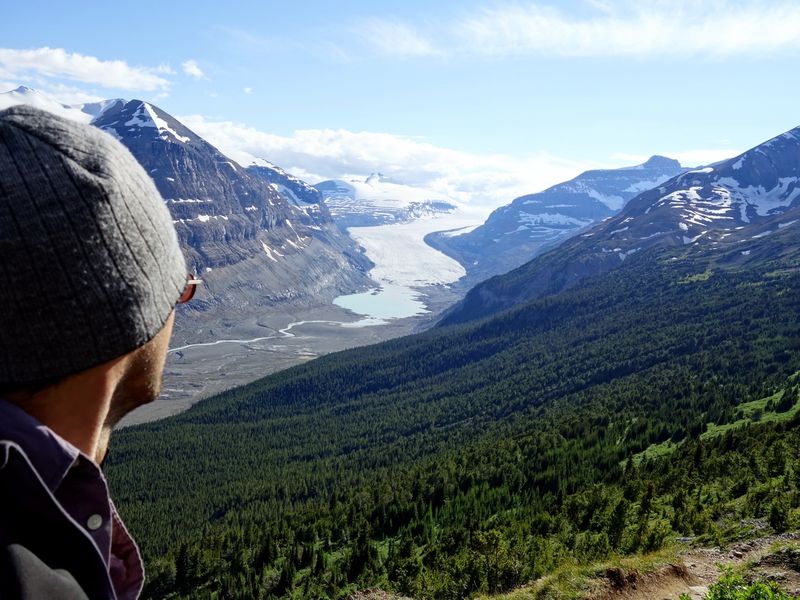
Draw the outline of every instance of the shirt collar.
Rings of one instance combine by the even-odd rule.
[[[20,447],[46,486],[77,525],[82,527],[86,521],[78,516],[78,512],[93,511],[91,501],[96,503],[98,514],[103,513],[110,519],[108,525],[89,533],[108,569],[112,584],[119,600],[131,600],[139,597],[143,586],[144,572],[141,558],[138,548],[119,517],[108,495],[107,485],[100,469],[90,458],[46,426],[17,406],[0,399],[0,439],[12,442]],[[80,487],[88,482],[92,488]]]
[[[13,442],[21,447],[51,492],[55,492],[72,466],[78,459],[82,452],[19,407],[7,401],[0,399],[0,438]]]

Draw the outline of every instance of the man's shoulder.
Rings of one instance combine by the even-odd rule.
[[[77,599],[113,597],[105,568],[90,540],[66,514],[39,475],[23,449],[15,443],[7,440],[0,440],[0,600],[21,599],[27,600],[57,598]]]
[[[65,570],[51,568],[30,550],[23,545],[4,540],[4,535],[0,531],[0,600],[41,600],[53,598],[68,600],[88,600],[88,597],[73,576]]]

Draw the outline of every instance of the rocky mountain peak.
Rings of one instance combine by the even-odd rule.
[[[678,160],[659,155],[653,155],[645,162],[640,166],[649,169],[676,169],[678,170],[682,168],[680,163]]]
[[[126,102],[120,101],[100,112],[93,121],[94,125],[110,133],[121,140],[140,137],[151,139],[160,139],[167,142],[186,144],[199,141],[199,137],[175,119],[157,107],[145,101],[134,99]]]

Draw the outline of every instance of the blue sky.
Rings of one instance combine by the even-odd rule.
[[[310,179],[361,175],[376,170],[468,200],[497,203],[562,180],[586,168],[629,164],[654,153],[667,153],[689,164],[708,162],[736,153],[800,124],[798,62],[800,55],[800,8],[796,2],[659,1],[578,0],[571,2],[303,2],[139,2],[101,3],[25,2],[6,7],[0,27],[0,89],[25,83],[69,103],[104,97],[143,98],[181,119],[240,161],[259,155]]]

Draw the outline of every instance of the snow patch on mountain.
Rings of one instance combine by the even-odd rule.
[[[689,226],[704,226],[715,221],[735,219],[735,209],[729,191],[723,187],[717,186],[707,193],[703,193],[703,186],[694,186],[687,189],[676,190],[662,197],[656,201],[655,206],[665,206],[679,211],[681,220],[679,226],[683,231],[688,231]]]
[[[298,192],[307,198],[318,195],[317,190],[306,182],[292,175],[280,167],[263,158],[253,157],[243,163],[247,168],[253,167],[266,169],[273,172],[272,179],[273,183],[281,186],[283,190],[290,191],[292,199],[302,204],[308,204],[308,200],[304,200],[298,196]]]
[[[284,185],[276,183],[269,184],[277,191],[283,195],[292,202],[295,206],[303,206],[305,205],[291,189]]]
[[[120,103],[124,104],[126,100],[122,99],[117,98],[79,105],[74,105],[73,108],[80,108],[81,112],[91,117],[92,121],[103,115],[106,111],[111,109],[115,106]]]
[[[620,210],[624,205],[625,200],[622,196],[604,194],[594,189],[586,189],[585,192],[591,197],[606,205],[610,210]]]
[[[729,177],[717,178],[717,184],[725,187],[736,200],[753,208],[759,216],[767,216],[774,213],[778,210],[790,206],[800,195],[800,185],[797,177],[783,177],[778,179],[778,184],[768,190],[763,186],[742,186],[736,179]]]
[[[274,262],[278,262],[277,258],[275,258],[275,254],[281,258],[285,256],[278,251],[273,249],[263,241],[261,241],[261,245],[265,253],[267,254],[268,258]]]
[[[568,225],[582,227],[592,223],[592,219],[584,219],[573,217],[559,213],[554,213],[544,212],[542,213],[520,213],[519,218],[521,222],[526,225]]]
[[[146,102],[142,102],[130,119],[123,124],[124,127],[133,128],[139,128],[144,127],[157,129],[162,140],[167,141],[176,140],[186,144],[192,140],[188,137],[179,135],[164,119],[160,118],[151,105]]]
[[[633,183],[623,190],[625,193],[637,194],[654,188],[671,178],[669,175],[663,175],[652,179],[644,180]]]

